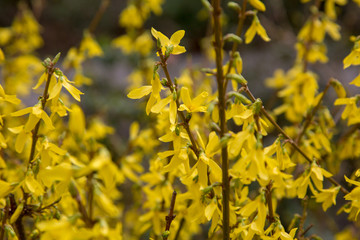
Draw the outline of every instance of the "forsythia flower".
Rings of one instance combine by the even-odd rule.
[[[2,63],[5,59],[4,53],[3,52],[1,48],[0,49],[0,63]]]
[[[354,96],[356,97],[346,98],[339,98],[335,101],[334,105],[346,105],[346,106],[341,116],[342,119],[348,119],[348,125],[352,125],[360,122],[360,108],[357,107],[357,104],[356,104],[359,99],[359,97],[358,97]]]
[[[155,39],[159,39],[161,44],[162,53],[165,54],[167,48],[173,48],[171,52],[170,53],[174,55],[177,55],[186,52],[186,51],[185,47],[181,46],[179,46],[180,41],[183,37],[185,33],[185,31],[183,30],[176,31],[170,38],[170,39],[160,32],[155,30],[156,29],[152,28],[151,31],[152,34]]]
[[[247,44],[251,42],[255,36],[255,34],[258,34],[263,40],[267,42],[271,40],[270,39],[267,34],[266,31],[261,24],[256,14],[254,17],[251,25],[245,34],[245,43]]]
[[[352,65],[360,65],[360,35],[356,37],[351,35],[350,40],[354,42],[354,45],[352,51],[347,55],[343,61],[344,67],[344,69]]]
[[[260,11],[265,11],[266,9],[265,5],[259,0],[250,0],[249,3],[255,8]]]
[[[180,111],[184,111],[185,110],[188,112],[206,112],[207,108],[206,106],[202,106],[203,103],[206,99],[208,95],[208,93],[204,91],[205,92],[203,92],[192,100],[191,100],[189,92],[189,89],[185,87],[184,86],[181,90],[181,98],[183,102],[184,103],[180,105],[178,110]]]

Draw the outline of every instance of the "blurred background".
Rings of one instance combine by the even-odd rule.
[[[119,14],[127,5],[127,0],[111,0],[94,33],[96,39],[104,51],[104,57],[92,59],[85,62],[83,67],[85,75],[93,80],[93,84],[80,88],[85,94],[82,98],[81,105],[87,116],[101,116],[107,124],[115,128],[116,132],[109,140],[108,146],[115,151],[115,155],[120,155],[124,152],[129,133],[128,132],[130,122],[137,121],[144,124],[147,118],[142,107],[138,101],[132,101],[126,97],[128,90],[128,76],[138,65],[139,57],[126,54],[110,45],[114,39],[126,33],[126,29],[119,26]],[[272,108],[277,104],[273,101],[275,92],[265,87],[264,80],[272,76],[275,70],[279,68],[287,70],[293,65],[296,57],[294,46],[297,34],[309,15],[309,4],[303,4],[299,1],[293,0],[263,0],[268,10],[264,13],[259,13],[259,18],[272,41],[265,42],[257,36],[251,45],[241,44],[240,51],[243,61],[243,75],[248,80],[250,89],[267,104]],[[44,43],[36,52],[40,59],[53,56],[60,51],[65,55],[71,47],[79,45],[83,37],[84,29],[88,28],[101,3],[101,0],[0,0],[0,28],[9,27],[18,11],[18,6],[20,2],[27,4],[41,26],[41,33]],[[174,57],[169,67],[173,76],[178,76],[184,68],[190,65],[195,68],[208,67],[214,67],[213,63],[207,61],[202,53],[202,38],[210,35],[209,28],[210,23],[206,12],[200,0],[166,0],[162,6],[163,10],[161,15],[151,15],[144,25],[144,29],[149,30],[152,26],[168,36],[180,29],[185,30],[186,34],[182,42],[187,50],[186,54]],[[320,90],[322,90],[330,77],[336,77],[352,95],[356,93],[357,89],[349,87],[348,83],[353,80],[358,73],[356,68],[343,69],[342,61],[352,47],[349,37],[353,34],[360,35],[360,9],[350,0],[346,6],[338,9],[339,16],[337,21],[341,27],[342,40],[336,42],[329,38],[327,40],[329,62],[325,64],[314,64],[308,67],[319,75]],[[331,208],[326,214],[320,209],[313,207],[308,220],[309,224],[313,219],[322,226],[316,226],[311,230],[325,239],[332,239],[333,228],[347,225],[346,215],[340,215],[337,219],[329,218],[327,214],[334,216],[337,209]],[[295,212],[301,213],[301,207],[298,200],[291,200],[295,202],[282,201],[281,206],[283,213],[282,220],[288,223]],[[223,1],[224,12],[226,12],[224,33],[234,33],[237,22],[237,16],[226,7],[227,1]],[[325,100],[330,106],[335,98],[335,92],[331,89]],[[250,20],[245,23],[247,30]],[[155,51],[151,55],[156,56]]]

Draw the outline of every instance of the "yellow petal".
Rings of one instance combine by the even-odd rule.
[[[213,201],[212,200],[210,204],[206,206],[205,211],[205,217],[206,217],[208,221],[210,221],[217,207],[215,202]]]
[[[2,63],[5,59],[5,57],[3,52],[0,47],[0,63]]]
[[[29,191],[35,195],[37,198],[37,196],[41,196],[44,192],[44,190],[40,183],[36,180],[32,174],[27,174],[27,176],[25,178],[25,185]]]
[[[46,79],[47,77],[47,73],[46,72],[42,74],[37,83],[36,86],[33,87],[33,89],[37,89]]]
[[[360,74],[351,82],[349,83],[352,84],[358,87],[360,87]]]
[[[36,116],[32,114],[29,117],[29,118],[24,127],[24,131],[27,132],[29,132],[33,130],[38,122],[39,122],[40,118],[39,118]]]
[[[256,29],[256,24],[255,17],[252,22],[252,23],[248,29],[245,34],[245,43],[248,44],[252,41],[255,36],[256,32],[257,32]]]
[[[131,91],[130,92],[127,96],[128,98],[135,99],[139,99],[151,93],[152,89],[152,86],[142,86],[142,87],[135,89]]]
[[[49,92],[49,98],[48,98],[49,100],[55,98],[60,92],[62,88],[62,85],[60,81],[59,80]]]
[[[186,51],[185,47],[181,46],[175,46],[172,52],[171,53],[171,54],[176,55],[186,52]]]
[[[162,111],[164,107],[172,101],[173,96],[171,95],[170,94],[167,98],[163,99],[158,102],[151,108],[151,112],[156,113],[160,113]]]
[[[0,198],[2,198],[6,196],[10,193],[13,188],[10,183],[6,182],[2,180],[0,180]]]
[[[61,82],[63,83],[62,84],[68,91],[73,97],[76,100],[80,102],[80,95],[83,94],[82,92],[73,86],[65,80]]]
[[[250,0],[249,3],[255,8],[260,11],[265,11],[266,9],[264,3],[263,3],[259,0]]]
[[[178,45],[179,44],[181,39],[184,37],[185,33],[185,31],[183,30],[179,30],[177,31],[171,36],[170,40],[171,44],[176,45]]]
[[[182,100],[185,105],[190,106],[192,105],[192,102],[190,97],[189,90],[187,87],[182,87],[181,90],[181,96]]]
[[[46,126],[51,130],[55,129],[55,128],[52,123],[51,119],[50,119],[45,111],[43,111],[41,117],[43,120]]]
[[[33,108],[32,110],[32,107],[29,107],[24,109],[11,113],[10,115],[15,117],[24,115],[29,113],[32,112]]]
[[[176,123],[177,111],[177,105],[175,101],[171,101],[170,104],[169,114],[170,122],[171,124],[175,124]]]

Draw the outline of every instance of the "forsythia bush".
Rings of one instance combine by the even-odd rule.
[[[360,155],[360,111],[358,107],[359,95],[350,96],[338,79],[330,78],[325,88],[319,87],[319,77],[310,65],[319,62],[325,64],[328,60],[325,39],[327,35],[335,41],[341,38],[337,17],[347,0],[301,0],[309,9],[309,16],[297,36],[295,46],[297,54],[293,67],[287,70],[276,70],[273,77],[266,78],[265,85],[276,90],[281,103],[276,109],[266,109],[261,99],[256,98],[246,82],[250,80],[243,71],[243,62],[239,46],[247,47],[257,35],[264,41],[270,41],[270,37],[260,21],[262,13],[272,1],[240,0],[233,2],[202,0],[204,9],[208,14],[212,32],[203,39],[205,56],[213,63],[202,69],[191,68],[183,69],[177,78],[167,68],[172,55],[187,54],[182,40],[187,30],[178,30],[168,37],[155,28],[145,29],[144,24],[151,14],[161,15],[163,0],[145,0],[129,1],[119,18],[119,24],[127,32],[112,41],[112,46],[121,50],[126,55],[135,55],[139,66],[128,76],[129,86],[128,98],[145,100],[144,110],[149,117],[147,127],[135,122],[130,125],[127,152],[117,160],[102,139],[115,131],[97,118],[88,122],[78,102],[87,96],[79,88],[84,84],[90,85],[92,81],[83,70],[85,60],[105,56],[94,35],[96,25],[109,4],[110,0],[103,0],[89,28],[85,30],[80,44],[68,50],[64,58],[58,54],[41,62],[35,51],[44,44],[40,32],[41,27],[26,4],[20,4],[18,13],[9,27],[0,28],[0,63],[2,78],[0,89],[1,126],[0,139],[0,205],[1,227],[0,239],[140,239],[200,239],[205,233],[206,239],[320,239],[321,233],[308,234],[311,226],[306,220],[310,203],[326,212],[332,206],[352,222],[335,234],[336,240],[359,239],[360,169],[347,169],[345,177],[340,169],[341,162],[356,161]],[[291,222],[283,223],[279,204],[286,199],[300,199],[303,203],[302,213],[294,215]],[[360,35],[349,38],[354,43],[347,56],[342,56],[344,68],[360,65]],[[237,32],[224,34],[222,28],[226,24],[223,8],[229,8],[238,19]],[[328,107],[323,100],[331,87],[336,91],[337,97]],[[34,106],[27,106],[21,99],[30,94],[40,94]],[[342,106],[341,122],[334,121],[334,106]],[[351,87],[360,87],[360,74],[350,82]],[[122,186],[131,182],[131,192],[120,192]],[[124,199],[124,195],[131,195],[131,206]],[[359,6],[360,1],[352,0]]]

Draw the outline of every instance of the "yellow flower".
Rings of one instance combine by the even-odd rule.
[[[255,8],[260,11],[265,11],[266,9],[265,5],[259,0],[250,0],[249,3]]]
[[[80,45],[80,51],[84,53],[84,55],[89,56],[87,57],[93,58],[91,57],[103,56],[104,54],[101,48],[97,42],[94,39],[91,34],[87,31],[86,32],[85,30],[83,39]]]
[[[358,87],[360,87],[360,74],[351,82],[349,83],[352,84]]]
[[[125,9],[121,12],[119,20],[120,26],[127,27],[140,28],[143,24],[144,21],[141,13],[137,7],[135,5],[131,4]]]
[[[181,92],[181,98],[183,102],[184,103],[180,105],[178,110],[180,111],[184,111],[185,110],[188,112],[206,112],[207,108],[206,106],[202,106],[203,102],[205,101],[208,95],[208,93],[204,91],[199,95],[192,100],[191,100],[189,92],[189,89],[185,87],[182,87]]]
[[[3,52],[0,47],[0,63],[2,63],[5,59],[5,57]]]
[[[356,48],[354,48],[350,53],[350,54],[346,56],[344,60],[343,59],[344,69],[352,65],[360,65],[360,47]]]
[[[51,120],[47,114],[41,107],[41,102],[40,102],[33,107],[30,107],[11,113],[11,116],[16,117],[21,116],[26,114],[30,114],[29,118],[27,122],[24,127],[24,132],[29,132],[33,129],[40,119],[42,119],[47,127],[52,130],[55,129],[53,125]]]
[[[64,74],[63,76],[61,71],[59,71],[59,74],[55,73],[54,74],[58,79],[57,83],[55,84],[49,92],[49,100],[54,98],[58,96],[59,95],[62,88],[63,87],[67,89],[69,93],[73,96],[74,99],[80,102],[81,101],[80,96],[83,93],[72,85],[69,83],[74,83],[70,81],[69,81],[65,75]]]
[[[321,190],[321,193],[319,193],[315,194],[316,200],[316,202],[322,203],[322,207],[325,212],[332,204],[336,205],[336,196],[340,189],[340,186],[339,186],[329,189],[325,189]]]
[[[147,103],[146,110],[148,116],[152,108],[160,98],[160,92],[162,88],[158,74],[155,74],[155,78],[152,79],[151,82],[152,85],[148,85],[137,88],[130,91],[127,97],[133,99],[139,99],[151,93],[150,97]]]
[[[334,105],[346,105],[346,106],[341,116],[342,119],[348,119],[348,125],[350,125],[355,124],[360,122],[360,108],[357,107],[357,105],[358,97],[352,97],[350,98],[339,98],[335,101]]]
[[[171,54],[176,55],[186,52],[186,51],[185,47],[181,46],[179,46],[180,41],[183,37],[185,33],[185,31],[183,30],[176,31],[170,38],[170,39],[160,32],[153,28],[152,27],[151,32],[155,39],[159,39],[161,44],[162,53],[165,54],[166,49],[169,48],[173,48],[171,52]]]
[[[245,34],[245,43],[247,44],[251,42],[255,36],[255,34],[258,34],[263,40],[267,42],[271,40],[270,39],[267,34],[266,31],[261,24],[256,14],[254,17],[251,25]]]

